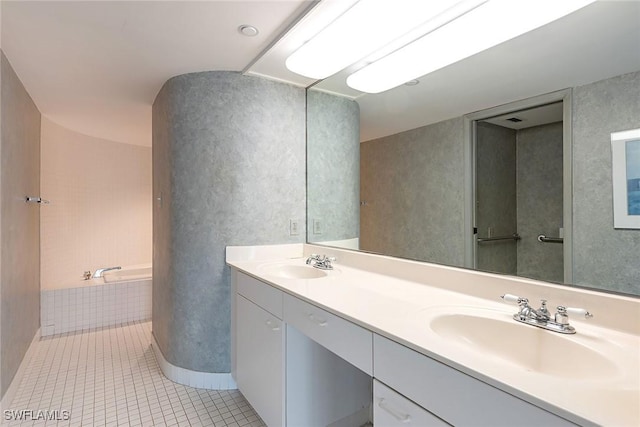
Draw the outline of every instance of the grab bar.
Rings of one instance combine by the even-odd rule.
[[[515,233],[510,236],[491,237],[483,238],[477,238],[477,242],[479,243],[495,241],[512,240],[520,240],[521,238],[518,233]]]
[[[538,235],[537,239],[539,242],[548,243],[563,243],[563,238],[561,237],[548,237],[542,234]]]

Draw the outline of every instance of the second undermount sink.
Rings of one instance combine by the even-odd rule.
[[[282,263],[274,263],[265,265],[260,268],[261,272],[265,274],[281,278],[290,279],[313,279],[326,277],[328,275],[327,271],[321,270],[307,265],[303,265]]]
[[[503,316],[494,312],[478,310],[441,314],[432,318],[429,324],[430,329],[441,337],[488,356],[492,356],[519,366],[527,371],[560,377],[588,379],[606,377],[616,374],[618,370],[614,362],[599,352],[578,342],[574,338],[554,332],[516,322],[508,314]]]

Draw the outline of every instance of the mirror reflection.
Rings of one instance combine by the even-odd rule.
[[[564,20],[419,79],[417,86],[406,85],[378,94],[362,94],[344,88],[344,72],[327,79],[308,90],[308,241],[419,260],[640,295],[640,230],[613,228],[610,133],[640,128],[640,57],[638,20],[627,18],[640,10],[634,2],[598,2]],[[554,46],[544,42],[555,38],[559,41]],[[603,48],[618,44],[622,50]]]
[[[475,175],[475,223],[477,227],[475,253],[475,267],[481,270],[515,275],[556,282],[564,282],[563,173],[563,138],[562,103],[556,103],[476,122]]]

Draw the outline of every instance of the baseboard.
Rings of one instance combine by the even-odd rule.
[[[153,334],[152,335],[152,346],[154,354],[162,372],[167,378],[176,383],[196,388],[214,390],[226,390],[237,389],[237,386],[230,373],[211,373],[194,371],[173,365],[167,361],[161,351]]]
[[[41,329],[39,328],[36,332],[29,347],[26,352],[13,379],[12,380],[10,385],[0,402],[0,414],[3,414],[5,409],[9,409],[22,381],[26,369],[33,355],[37,343],[41,337]]]

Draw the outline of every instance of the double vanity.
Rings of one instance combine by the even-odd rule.
[[[375,426],[500,426],[564,426],[579,425],[640,426],[640,303],[639,299],[505,276],[305,244],[227,248],[227,262],[232,269],[234,360],[233,374],[239,388],[268,426],[360,426],[371,420]],[[586,308],[594,315],[590,319],[580,310],[569,310],[569,321],[576,334],[560,333],[516,321],[513,315],[523,311],[523,299],[508,303],[499,297],[508,294],[526,298],[547,300],[551,317],[565,306]],[[313,252],[336,258],[331,269],[317,268],[307,261]]]

